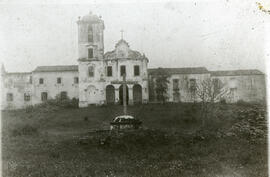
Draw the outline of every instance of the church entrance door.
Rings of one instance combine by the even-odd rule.
[[[115,89],[113,85],[108,85],[106,88],[106,100],[107,104],[114,104],[115,100]]]
[[[123,83],[119,88],[119,100],[121,105],[123,105]],[[128,106],[129,97],[128,94],[129,96],[128,91],[128,87],[126,87],[126,102]]]
[[[133,98],[134,104],[141,104],[142,102],[142,88],[139,84],[135,84],[133,87]]]

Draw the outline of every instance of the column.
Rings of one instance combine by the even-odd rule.
[[[119,102],[119,86],[115,86],[114,84],[115,90],[115,104],[118,104]]]
[[[148,86],[146,81],[145,81],[141,84],[142,88],[142,103],[144,104],[148,102],[149,100],[149,95]]]
[[[133,105],[133,85],[128,85],[128,88],[129,100],[128,104],[131,105]]]

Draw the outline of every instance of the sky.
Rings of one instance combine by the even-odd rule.
[[[149,60],[148,67],[199,67],[203,66],[210,70],[253,69],[258,69],[265,72],[265,62],[270,53],[269,40],[269,30],[270,14],[261,11],[254,0],[234,0],[160,1],[102,1],[98,3],[93,1],[69,1],[58,3],[50,1],[41,1],[37,4],[30,0],[25,2],[12,0],[6,1],[0,0],[0,58],[8,72],[29,72],[42,65],[69,65],[78,64],[77,39],[78,34],[76,20],[90,12],[101,16],[105,24],[104,38],[105,52],[113,50],[117,42],[121,37],[120,31],[124,29],[124,38],[129,44],[131,49],[144,53]],[[265,1],[259,1],[270,10],[270,4]]]

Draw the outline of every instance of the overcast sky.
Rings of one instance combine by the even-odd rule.
[[[38,65],[62,65],[77,64],[77,17],[87,14],[91,11],[95,14],[101,15],[105,23],[104,37],[105,41],[105,52],[113,50],[116,43],[121,37],[120,29],[124,29],[124,39],[129,43],[131,48],[145,54],[149,59],[149,68],[156,67],[191,67],[204,66],[211,70],[244,69],[259,69],[265,72],[265,57],[270,55],[269,49],[266,45],[266,33],[270,18],[270,15],[259,10],[256,1],[248,0],[190,1],[153,1],[146,3],[135,1],[128,3],[98,3],[88,4],[84,3],[78,4],[28,4],[4,3],[0,0],[0,58],[8,71],[31,71]]]

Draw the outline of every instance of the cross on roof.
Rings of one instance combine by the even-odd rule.
[[[121,30],[120,33],[121,31],[121,39],[123,39],[123,32],[125,31]]]

